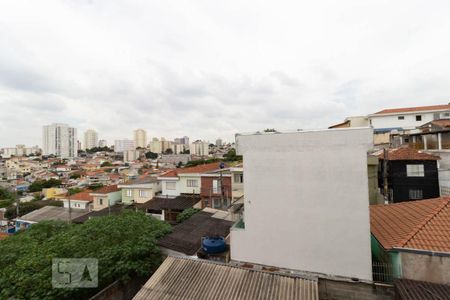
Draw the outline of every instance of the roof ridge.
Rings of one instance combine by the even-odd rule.
[[[442,203],[438,205],[434,211],[421,222],[413,228],[410,234],[405,238],[401,241],[399,243],[400,246],[403,247],[411,240],[433,219],[448,205],[450,204],[450,199],[446,198],[447,199],[443,199]]]

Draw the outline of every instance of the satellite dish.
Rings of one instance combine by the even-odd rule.
[[[225,165],[222,161],[220,164],[220,169],[226,168],[225,167]]]

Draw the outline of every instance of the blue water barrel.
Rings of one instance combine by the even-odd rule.
[[[225,239],[222,237],[204,237],[202,240],[202,248],[205,252],[209,254],[213,254],[223,252],[226,250],[226,246]]]

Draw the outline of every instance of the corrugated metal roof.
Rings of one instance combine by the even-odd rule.
[[[250,270],[213,262],[186,258],[173,257],[169,256],[133,299],[135,300],[152,299],[214,299],[218,300],[245,299],[300,299],[305,300],[319,299],[317,281],[260,271]]]
[[[450,299],[450,285],[425,282],[403,279],[395,281],[395,288],[398,299],[405,300],[439,300]]]

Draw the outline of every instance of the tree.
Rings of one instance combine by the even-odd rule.
[[[270,128],[272,129],[268,128],[263,131],[265,132],[277,132],[274,128]]]
[[[101,166],[102,167],[110,167],[114,165],[111,163],[112,162],[106,161],[102,163]]]
[[[45,206],[63,206],[63,201],[47,200],[45,201],[34,201],[22,203],[19,204],[19,212],[20,216],[26,215],[27,214],[33,211],[41,208]],[[5,217],[8,219],[13,219],[17,217],[17,212],[16,205],[13,204],[8,207],[5,213]]]
[[[176,166],[177,168],[181,168],[183,164],[180,160]]]
[[[224,156],[224,160],[227,161],[241,161],[243,159],[242,156],[238,155],[236,155],[236,150],[233,148],[232,147]]]
[[[190,150],[188,149],[186,149],[182,151],[181,154],[190,154]]]
[[[127,281],[135,277],[148,277],[155,271],[163,260],[157,245],[157,239],[170,232],[170,225],[139,212],[126,211],[118,215],[92,218],[83,224],[73,224],[69,225],[60,221],[49,221],[35,224],[26,230],[8,238],[0,243],[0,253],[6,254],[0,256],[0,299],[87,299],[116,280]],[[98,277],[99,287],[95,289],[53,289],[51,284],[52,272],[52,258],[94,258],[98,260]]]
[[[68,194],[71,195],[73,195],[82,191],[82,189],[78,187],[74,187],[76,188],[72,188],[68,190]]]
[[[214,158],[213,159],[201,160],[193,160],[186,163],[185,167],[191,167],[203,164],[207,164],[220,161],[218,160],[220,159]]]
[[[71,177],[68,178],[73,179],[77,179],[81,177],[82,176],[78,173],[75,173],[69,176]]]
[[[173,150],[171,148],[167,148],[164,153],[167,154],[173,154]]]
[[[61,185],[61,180],[52,178],[48,180],[38,180],[34,182],[29,186],[28,191],[29,192],[39,192],[43,190],[41,189],[47,188],[56,187]]]
[[[147,151],[145,155],[147,159],[156,159],[158,158],[158,154],[150,151],[148,153]]]
[[[177,215],[176,220],[179,224],[180,223],[188,219],[192,216],[200,211],[200,209],[194,208],[189,208],[184,210],[179,214]]]

